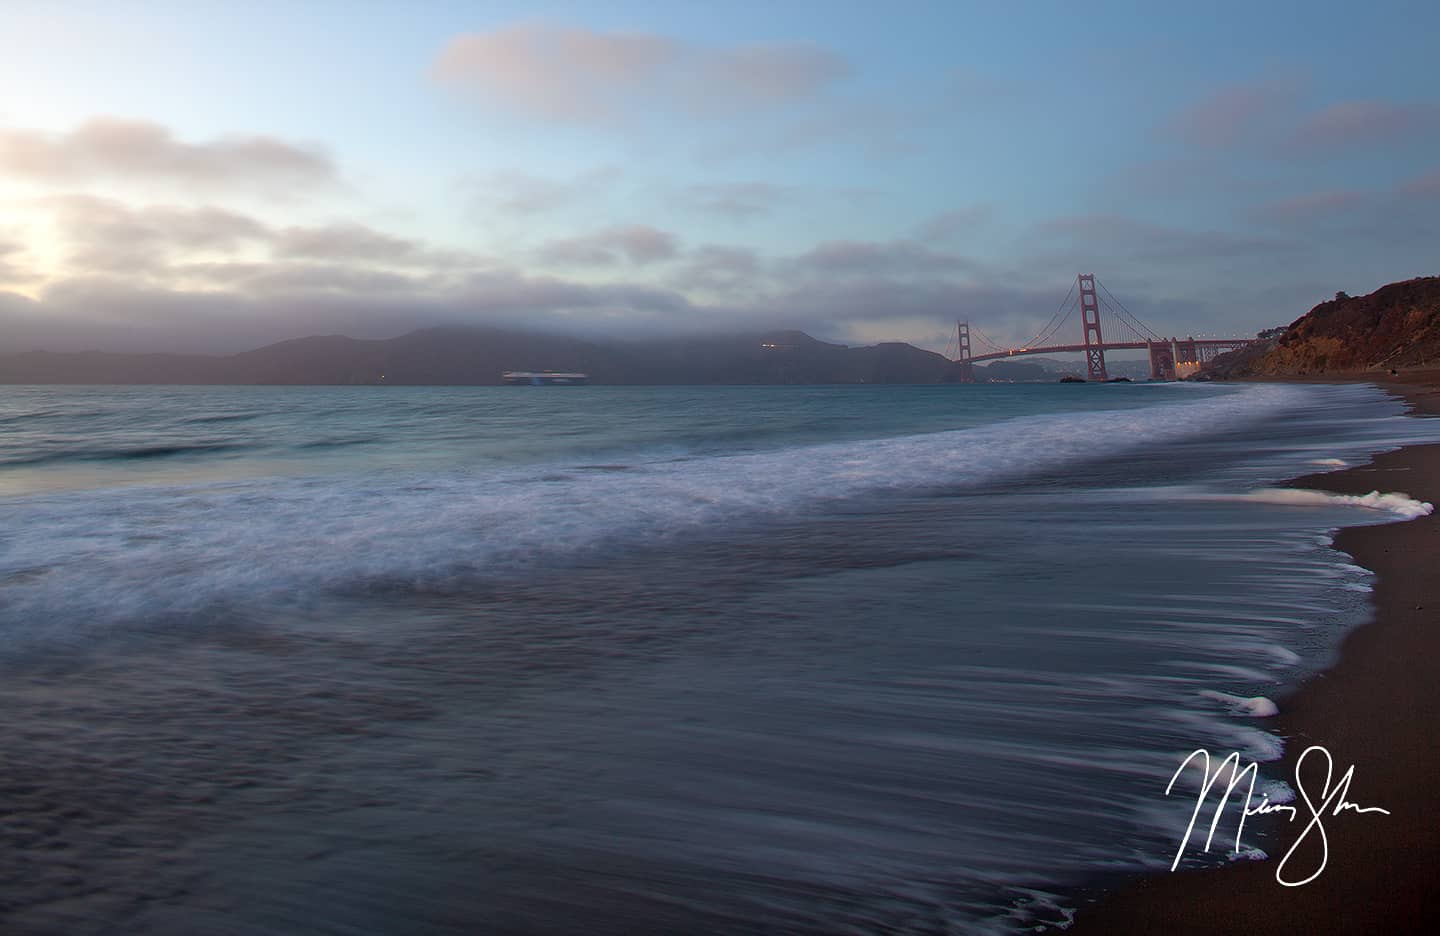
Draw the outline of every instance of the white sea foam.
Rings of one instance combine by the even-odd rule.
[[[1286,781],[1278,779],[1267,779],[1262,782],[1257,789],[1257,793],[1262,795],[1273,804],[1286,804],[1293,803],[1297,797],[1294,790]]]
[[[1264,651],[1270,655],[1279,665],[1292,666],[1300,662],[1301,657],[1293,651],[1277,644],[1272,644],[1264,647]]]
[[[1242,844],[1238,850],[1231,850],[1227,855],[1227,859],[1231,862],[1243,860],[1261,861],[1268,860],[1268,854],[1263,850],[1254,846]]]
[[[1199,695],[1220,702],[1228,707],[1231,714],[1247,717],[1262,718],[1273,717],[1279,713],[1278,706],[1271,700],[1263,696],[1250,697],[1248,698],[1213,690],[1202,690]]]
[[[1279,737],[1258,729],[1243,729],[1240,733],[1241,744],[1239,749],[1244,756],[1259,762],[1270,762],[1280,760],[1284,753],[1284,741]]]
[[[1186,710],[1168,712],[1168,717],[1185,727],[1183,734],[1188,737],[1210,739],[1212,751],[1221,751],[1221,757],[1232,751],[1238,752],[1244,762],[1252,761],[1263,763],[1279,760],[1284,754],[1284,740],[1261,728],[1217,718],[1208,713]]]
[[[124,489],[15,498],[0,506],[0,525],[8,532],[0,552],[0,630],[43,626],[48,622],[105,622],[204,610],[217,601],[301,601],[333,590],[444,588],[553,557],[623,542],[648,542],[868,492],[985,483],[1220,429],[1283,410],[1304,396],[1297,388],[1266,386],[1204,398],[1127,410],[1030,416],[961,431],[809,446],[769,452],[642,462],[625,471],[579,471],[570,464],[417,476],[384,473],[362,477],[272,479],[204,486]]]
[[[1310,464],[1318,466],[1337,468],[1341,468],[1348,467],[1349,463],[1342,459],[1336,458],[1320,458],[1311,460]]]
[[[1209,499],[1300,506],[1355,506],[1388,513],[1399,519],[1412,519],[1432,514],[1433,505],[1414,499],[1403,493],[1382,493],[1376,490],[1364,495],[1343,495],[1311,490],[1276,488],[1255,490],[1244,494],[1226,495],[1205,495]]]

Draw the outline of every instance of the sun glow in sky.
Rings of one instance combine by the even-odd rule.
[[[104,348],[225,351],[318,332],[380,338],[429,324],[473,322],[626,334],[792,327],[840,341],[904,340],[941,349],[958,317],[1002,341],[1022,342],[1048,320],[1078,270],[1093,271],[1135,312],[1163,333],[1245,333],[1290,320],[1340,289],[1359,294],[1391,280],[1434,273],[1440,236],[1440,86],[1432,57],[1440,10],[1434,3],[1172,5],[923,2],[595,3],[152,2],[132,5],[6,0],[0,25],[0,350]]]

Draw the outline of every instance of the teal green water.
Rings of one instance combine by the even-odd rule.
[[[954,387],[666,387],[539,387],[166,387],[10,387],[0,397],[0,491],[20,493],[71,488],[103,488],[126,483],[188,483],[257,477],[373,472],[377,470],[465,470],[590,459],[726,455],[959,430],[1034,414],[1080,413],[1135,408],[1176,399],[1174,387],[1073,386],[969,386],[959,398]]]

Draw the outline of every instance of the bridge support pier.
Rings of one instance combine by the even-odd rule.
[[[1175,367],[1177,378],[1188,378],[1199,372],[1201,363],[1198,345],[1192,337],[1184,340],[1172,338],[1171,343],[1175,360]]]
[[[1166,343],[1150,341],[1146,343],[1150,364],[1150,375],[1152,380],[1175,380],[1175,359],[1172,347]]]

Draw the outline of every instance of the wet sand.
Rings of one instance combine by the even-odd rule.
[[[1324,819],[1329,855],[1322,875],[1302,887],[1285,887],[1276,881],[1276,863],[1304,828],[1309,815],[1301,801],[1296,822],[1279,822],[1279,842],[1266,843],[1271,861],[1243,862],[1215,870],[1150,876],[1081,909],[1074,928],[1080,934],[1394,934],[1440,932],[1440,751],[1440,513],[1406,522],[1341,530],[1334,545],[1376,573],[1373,620],[1347,635],[1335,666],[1280,700],[1280,715],[1268,722],[1286,741],[1286,756],[1274,773],[1294,782],[1295,758],[1311,744],[1323,745],[1334,755],[1337,774],[1355,765],[1348,801],[1388,809],[1391,815],[1345,813]],[[1378,457],[1369,465],[1295,479],[1293,486],[1350,494],[1399,491],[1440,506],[1440,445],[1410,447]],[[1409,400],[1417,414],[1440,415],[1440,370],[1372,381]],[[1311,832],[1291,866],[1302,878],[1318,864],[1319,836]],[[1317,799],[1324,783],[1323,766],[1306,761],[1305,785]]]

